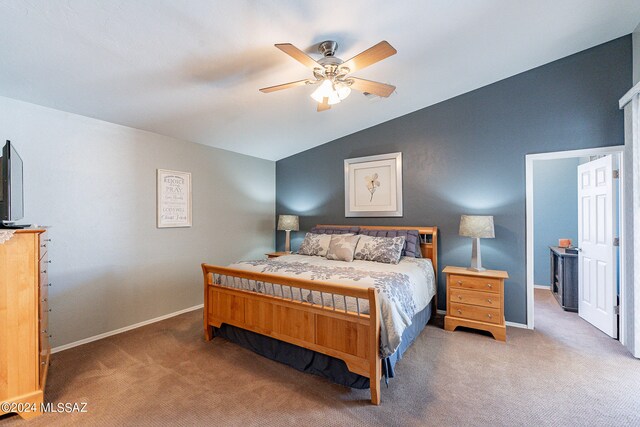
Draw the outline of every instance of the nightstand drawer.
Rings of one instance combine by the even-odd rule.
[[[502,324],[502,320],[500,317],[500,309],[470,305],[450,302],[450,316],[497,324]]]
[[[501,301],[499,296],[493,294],[493,293],[461,289],[457,288],[452,288],[450,292],[450,301],[454,303],[462,303],[486,307],[499,308],[501,307]]]
[[[485,291],[487,292],[500,293],[502,284],[501,279],[478,277],[468,276],[451,274],[449,277],[449,282],[452,289],[459,288]]]

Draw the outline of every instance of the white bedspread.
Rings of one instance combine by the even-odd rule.
[[[294,254],[266,260],[245,261],[230,265],[229,268],[321,281],[365,287],[375,287],[378,291],[381,310],[381,356],[386,357],[394,353],[400,344],[403,331],[409,326],[414,315],[425,308],[435,294],[436,287],[433,268],[430,259],[403,257],[397,265],[357,260],[352,262],[334,261],[319,256],[306,256]],[[321,297],[319,292],[300,291],[300,289],[276,286],[265,283],[246,280],[231,280],[224,277],[216,279],[219,284],[227,286],[290,298],[301,299],[331,307],[335,304],[336,309],[344,309],[345,301],[341,298],[325,294]],[[346,298],[347,310],[369,313],[368,300],[359,300],[357,305],[354,298]]]

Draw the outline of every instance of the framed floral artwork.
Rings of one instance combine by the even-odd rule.
[[[344,160],[345,188],[345,217],[399,217],[403,216],[402,191],[402,152],[386,154]]]

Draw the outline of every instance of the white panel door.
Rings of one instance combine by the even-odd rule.
[[[612,154],[578,166],[578,245],[580,249],[578,257],[579,281],[579,297],[578,312],[581,317],[613,338],[617,338],[617,316],[614,309],[617,304],[617,262],[614,244],[614,232],[617,220],[616,203],[616,195],[613,176],[614,160]]]

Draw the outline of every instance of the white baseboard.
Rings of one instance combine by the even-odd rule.
[[[505,322],[506,326],[507,326],[519,328],[525,329],[529,329],[527,325],[526,324],[514,322],[507,321]]]
[[[550,286],[548,285],[534,285],[534,288],[537,289],[543,289],[550,290]]]
[[[121,328],[108,332],[97,335],[67,344],[56,347],[51,350],[51,353],[55,353],[75,347],[102,339],[154,323],[173,317],[203,308],[204,304],[201,304],[181,310],[161,316],[141,322]]]

